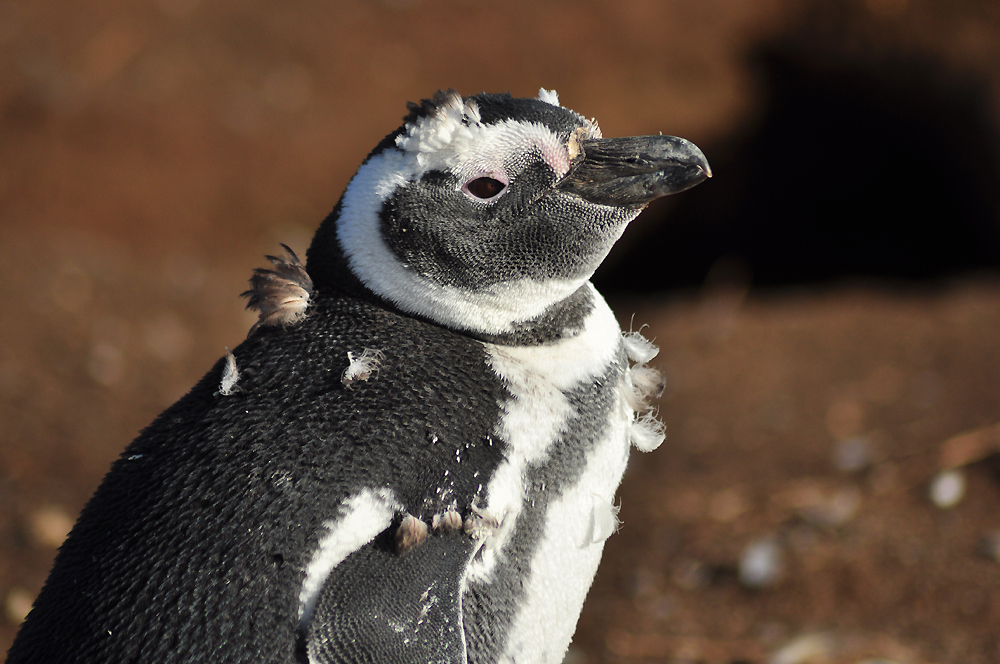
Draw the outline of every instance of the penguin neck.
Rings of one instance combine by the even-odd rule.
[[[529,320],[511,324],[511,330],[497,333],[468,333],[474,337],[493,344],[517,346],[550,344],[577,336],[585,330],[587,320],[595,306],[596,291],[588,281],[568,297],[550,306],[541,314]]]
[[[331,213],[320,225],[306,253],[308,273],[318,294],[344,296],[373,302],[384,308],[398,312],[398,308],[371,291],[350,269],[347,258],[337,238],[336,223],[340,215],[343,198],[340,199]]]
[[[600,297],[589,282],[585,282],[566,297],[548,306],[540,313],[526,320],[512,321],[502,330],[477,329],[472,325],[454,325],[417,312],[406,311],[388,299],[370,289],[351,269],[346,255],[337,237],[336,223],[341,207],[340,202],[320,226],[307,252],[307,272],[313,281],[316,292],[315,297],[346,297],[366,301],[393,312],[445,327],[470,337],[486,342],[501,345],[521,346],[549,344],[577,336],[584,330],[587,319],[595,307],[595,299]]]

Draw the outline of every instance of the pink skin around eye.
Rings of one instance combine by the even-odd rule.
[[[482,202],[493,200],[504,192],[508,185],[507,179],[500,174],[496,173],[484,174],[470,180],[462,187],[462,191],[475,200]]]

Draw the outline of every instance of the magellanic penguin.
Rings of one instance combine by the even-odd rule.
[[[119,457],[59,552],[53,570],[9,653],[8,664],[329,663],[558,663],[564,657],[607,538],[617,527],[614,497],[632,446],[651,451],[664,437],[647,404],[660,379],[647,364],[657,350],[637,334],[625,335],[589,279],[628,224],[650,200],[691,187],[711,175],[706,159],[693,144],[667,135],[603,139],[597,124],[561,106],[555,93],[543,90],[537,99],[485,93],[465,98],[450,90],[411,106],[402,127],[385,138],[366,159],[308,249],[306,270],[290,250],[254,274],[248,294],[261,319],[246,341],[227,354],[190,392],[156,419]]]

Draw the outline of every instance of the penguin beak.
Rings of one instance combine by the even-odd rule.
[[[677,137],[660,135],[650,136],[579,140],[581,152],[570,172],[555,186],[561,190],[576,194],[592,203],[625,208],[643,207],[654,199],[686,190],[713,176],[710,167],[702,151],[691,142]]]

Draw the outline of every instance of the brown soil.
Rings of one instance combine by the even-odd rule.
[[[7,288],[0,323],[0,651],[5,651],[74,518],[118,452],[163,408],[182,394],[252,324],[238,297],[252,268],[282,241],[301,251],[365,153],[399,122],[405,101],[427,96],[439,87],[534,94],[539,86],[557,88],[565,104],[600,121],[606,135],[670,132],[709,146],[752,124],[760,99],[744,56],[759,41],[793,34],[801,13],[796,2],[732,0],[692,3],[503,3],[352,2],[320,14],[310,3],[202,3],[186,0],[32,3],[0,0],[0,256]],[[663,448],[634,458],[621,492],[623,529],[611,539],[570,655],[572,662],[857,662],[875,658],[914,663],[1000,662],[1000,472],[988,430],[974,443],[947,443],[955,435],[1000,423],[1000,279],[986,274],[923,289],[854,284],[759,293],[736,282],[684,294],[613,303],[626,325],[644,323],[663,351],[656,361],[670,379],[659,409],[669,433]],[[826,3],[864,16],[867,27],[842,39],[848,51],[879,40],[983,72],[1000,59],[998,16],[988,3],[921,3],[902,0]],[[966,483],[965,497],[948,510],[928,499],[929,484],[944,465],[958,463]],[[740,559],[754,542],[764,542],[765,584],[752,589],[740,580]]]
[[[875,656],[898,662],[1000,662],[1000,560],[983,547],[1000,533],[1000,432],[988,428],[970,447],[947,442],[956,433],[996,424],[1000,410],[1000,281],[960,283],[937,292],[897,292],[857,287],[738,301],[738,292],[720,292],[658,305],[643,301],[635,320],[647,321],[662,350],[658,359],[670,382],[659,412],[670,430],[666,444],[652,454],[634,457],[620,493],[622,530],[612,538],[578,633],[577,647],[599,661],[761,662],[791,640],[812,645],[820,654],[792,661],[856,662]],[[739,563],[748,546],[763,539],[776,542],[776,579],[762,588],[749,588],[740,582]],[[929,499],[930,482],[944,466],[965,462],[966,497],[953,509],[939,509]]]

